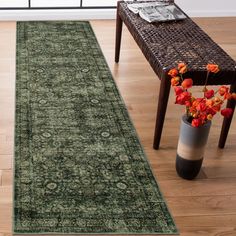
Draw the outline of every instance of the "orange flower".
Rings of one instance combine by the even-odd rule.
[[[183,74],[187,72],[187,65],[184,63],[182,62],[178,64],[178,69],[180,74]]]
[[[218,97],[214,97],[214,102],[217,104],[222,104],[223,102],[223,100],[222,99]]]
[[[180,95],[176,96],[176,102],[175,103],[177,104],[184,105],[187,100],[188,102],[191,98],[191,94],[189,92],[185,91],[186,92],[182,92]]]
[[[174,68],[175,69],[171,69],[168,73],[168,75],[171,75],[169,76],[174,77],[178,75],[178,70]]]
[[[207,107],[204,101],[203,101],[199,103],[196,108],[197,110],[202,112],[206,110],[207,108]]]
[[[192,104],[192,106],[196,108],[202,100],[201,98],[198,98],[194,100]]]
[[[191,88],[193,84],[193,80],[190,78],[188,78],[184,80],[181,84],[181,86],[185,89]]]
[[[221,111],[221,115],[223,115],[225,117],[230,118],[233,112],[234,111],[230,108],[226,108],[222,110]]]
[[[214,104],[214,101],[212,100],[206,100],[206,105],[211,108]]]
[[[228,93],[226,93],[225,92],[224,97],[226,100],[230,100],[232,98],[232,94]]]
[[[193,111],[192,113],[192,117],[195,118],[197,118],[199,114],[197,113],[199,112]]]
[[[176,95],[180,95],[184,90],[179,86],[175,86],[174,88],[175,92]]]
[[[202,120],[200,118],[197,118],[193,119],[191,124],[192,124],[193,127],[200,127],[198,126],[202,125]]]
[[[191,115],[191,116],[195,117],[195,115],[193,114],[197,113],[196,107],[195,109],[192,105],[190,108],[189,106],[189,111]]]
[[[204,96],[208,99],[212,98],[214,95],[214,90],[208,90],[204,92]]]
[[[236,101],[236,93],[232,93],[231,95],[231,99],[235,99]]]
[[[212,108],[210,108],[208,107],[206,111],[207,114],[214,116],[215,115],[217,111]]]
[[[219,66],[216,64],[209,64],[206,66],[207,70],[208,71],[214,73],[220,72],[219,71]]]
[[[192,104],[191,101],[185,101],[185,106],[187,107],[191,107]]]
[[[186,67],[186,64],[184,62],[180,62],[179,64],[178,62],[178,70],[184,67]]]
[[[236,93],[230,93],[229,88],[225,86],[221,86],[216,92],[212,89],[208,90],[206,86],[207,84],[210,73],[217,73],[219,70],[219,66],[215,64],[209,64],[206,66],[207,70],[204,88],[203,90],[204,96],[197,98],[193,97],[191,93],[187,90],[193,86],[193,80],[190,78],[184,79],[184,73],[187,72],[187,66],[184,62],[179,63],[177,68],[170,70],[167,74],[171,76],[171,84],[174,88],[176,99],[175,103],[181,105],[185,105],[186,109],[187,116],[192,119],[191,125],[194,127],[198,127],[202,125],[208,121],[208,120],[212,120],[213,116],[218,112],[221,112],[222,115],[229,118],[233,111],[232,109],[228,108],[222,110],[222,105],[225,100],[234,99],[236,100]]]
[[[224,96],[227,92],[228,94],[229,88],[225,86],[221,86],[219,89],[219,94],[222,96]]]
[[[208,120],[207,119],[207,115],[205,114],[201,114],[199,118],[201,119],[203,125],[204,121]]]
[[[172,86],[176,86],[179,85],[180,77],[173,77],[171,80],[171,84]]]
[[[207,116],[207,120],[212,120],[213,116],[212,114],[208,114]]]
[[[213,106],[212,109],[213,109],[217,112],[219,112],[221,108],[221,104],[217,104]]]

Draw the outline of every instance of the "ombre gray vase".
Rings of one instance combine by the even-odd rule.
[[[176,170],[179,176],[185,179],[189,179],[190,180],[195,178],[198,174],[201,168],[203,160],[205,148],[207,142],[210,129],[211,125],[211,121],[209,121],[202,126],[198,127],[193,127],[187,120],[187,115],[183,115],[181,123],[179,141],[178,143],[176,161]]]

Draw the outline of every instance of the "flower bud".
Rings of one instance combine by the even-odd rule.
[[[227,118],[230,118],[233,112],[234,111],[230,108],[226,108],[222,110],[221,111],[221,115],[222,115]]]
[[[183,74],[187,72],[187,65],[184,63],[182,62],[178,64],[178,67],[179,73]]]
[[[207,68],[207,71],[214,73],[220,72],[219,71],[219,66],[215,64],[208,64],[206,68]]]
[[[232,99],[236,100],[236,93],[232,93],[231,95],[231,99]]]
[[[181,84],[181,86],[185,89],[191,88],[193,84],[193,80],[190,78],[188,78],[184,80]]]
[[[194,120],[193,118],[191,125],[194,127],[200,127],[198,126],[202,125],[202,120],[199,118],[195,118]]]
[[[176,86],[179,85],[180,77],[173,77],[171,80],[171,84],[172,86]]]
[[[168,75],[171,75],[169,76],[174,77],[178,75],[178,70],[174,68],[175,69],[171,69],[168,73]]]
[[[213,116],[212,114],[208,114],[207,116],[207,120],[212,120]]]
[[[204,92],[204,96],[208,99],[212,98],[214,95],[214,90],[208,90]]]
[[[219,89],[219,94],[222,96],[224,96],[227,92],[228,94],[229,88],[225,86],[221,86]]]
[[[183,91],[183,90],[180,86],[176,86],[174,87],[175,93],[176,95],[180,95]]]

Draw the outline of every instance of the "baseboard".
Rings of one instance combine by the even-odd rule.
[[[226,11],[217,11],[211,10],[213,11],[186,11],[187,14],[191,17],[236,17],[236,10]]]
[[[0,20],[5,21],[14,21],[47,20],[79,20],[100,19],[115,19],[116,13],[116,9],[81,9],[65,10],[67,9],[59,10],[53,10],[49,9],[51,10],[0,10]]]
[[[116,13],[116,9],[88,9],[58,10],[48,10],[0,10],[0,21],[17,21],[40,20],[80,20],[101,19],[115,19]],[[219,17],[236,16],[236,9],[231,11],[185,11],[191,17]]]

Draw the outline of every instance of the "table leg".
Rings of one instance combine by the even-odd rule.
[[[219,141],[218,146],[220,148],[224,148],[226,141],[228,133],[231,123],[233,117],[233,113],[232,115],[230,118],[226,118],[226,117],[224,118],[222,127]],[[227,104],[227,108],[232,108],[234,114],[235,104],[236,106],[236,101],[234,100],[228,100]],[[232,92],[236,92],[236,83],[233,85],[231,85],[230,90]]]
[[[160,90],[159,94],[158,105],[157,109],[156,122],[153,147],[155,149],[159,149],[159,148],[161,137],[164,121],[167,107],[170,89],[170,81],[169,77],[165,75],[161,80]]]
[[[119,1],[117,5],[116,23],[116,34],[115,51],[115,62],[117,63],[119,62],[120,52],[121,38],[122,34],[122,30],[123,22],[119,14]]]

